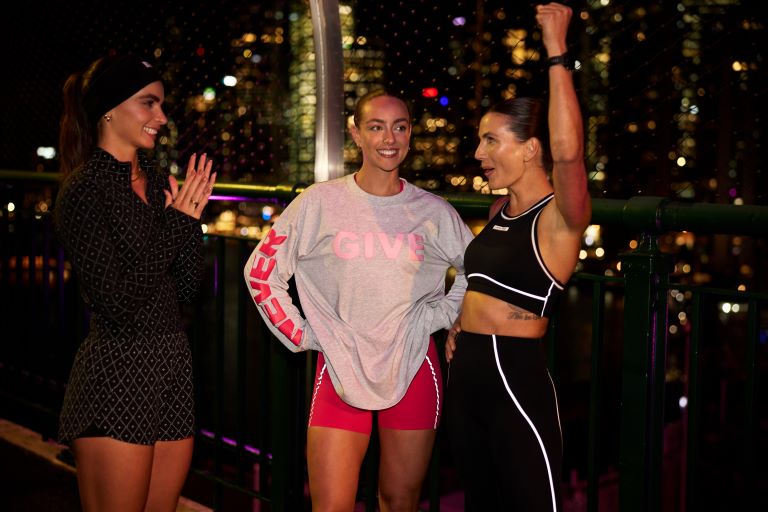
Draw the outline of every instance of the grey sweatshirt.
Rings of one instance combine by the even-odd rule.
[[[273,333],[287,347],[295,352],[311,349],[323,351],[335,390],[344,401],[358,408],[376,410],[392,406],[400,400],[425,359],[430,334],[442,328],[449,328],[457,316],[466,286],[463,261],[464,250],[472,238],[472,233],[455,210],[443,199],[406,182],[400,194],[384,197],[368,194],[359,187],[352,175],[312,185],[289,204],[250,256],[244,270],[245,280],[258,310]],[[294,275],[304,319],[288,294],[288,279]],[[446,272],[453,265],[457,275],[449,292],[445,293]]]

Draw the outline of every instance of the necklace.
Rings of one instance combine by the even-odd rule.
[[[131,181],[133,182],[141,180],[145,178],[146,174],[143,169],[139,166],[140,167],[137,167],[135,172],[136,173],[132,172],[131,177]]]

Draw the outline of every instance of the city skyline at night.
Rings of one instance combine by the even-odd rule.
[[[134,52],[154,57],[166,80],[168,123],[155,156],[175,173],[192,152],[206,151],[219,166],[221,182],[274,184],[310,183],[313,178],[314,140],[314,54],[308,5],[298,0],[251,4],[226,0],[211,6],[204,3],[165,3],[146,10],[127,2],[79,13],[58,4],[26,11],[7,35],[21,48],[9,54],[9,66],[17,72],[2,83],[4,122],[0,139],[0,168],[55,171],[57,163],[37,154],[55,152],[61,88],[66,75],[106,52]],[[765,204],[768,187],[761,141],[765,110],[759,96],[766,83],[760,39],[765,33],[764,18],[737,1],[687,0],[675,3],[629,2],[570,2],[575,16],[568,43],[581,68],[573,74],[584,114],[587,165],[591,196],[608,199],[647,195],[686,201],[732,204]],[[340,2],[344,64],[345,120],[351,113],[357,97],[380,85],[406,97],[413,107],[414,124],[411,151],[401,174],[416,184],[439,193],[490,193],[474,156],[477,123],[484,110],[503,97],[546,94],[546,70],[531,3],[512,6],[499,0],[442,2],[425,1],[383,5],[352,1]],[[685,255],[680,278],[707,281],[713,269],[732,287],[762,281],[754,242],[736,237],[702,237],[673,233],[661,239],[663,250]],[[585,238],[583,263],[594,271],[617,273],[616,255],[627,248],[626,241],[597,226]],[[245,205],[236,213],[224,204],[209,227],[245,233],[246,222],[265,223],[255,205]],[[349,173],[359,166],[359,154],[347,135],[344,151],[345,169]]]
[[[638,2],[573,2],[575,20],[570,40],[571,51],[582,66],[574,77],[583,107],[591,188],[596,197],[625,197],[644,194],[735,204],[763,204],[765,194],[758,93],[766,86],[759,40],[764,34],[764,19],[737,1],[708,2],[692,0],[666,5]],[[60,89],[66,75],[105,52],[130,51],[153,56],[168,79],[168,103],[179,138],[165,141],[177,156],[197,146],[208,147],[224,163],[223,177],[290,181],[291,167],[310,160],[294,125],[314,127],[311,111],[300,113],[292,94],[310,98],[314,93],[312,78],[299,73],[297,66],[313,67],[311,32],[307,32],[308,9],[299,2],[278,2],[268,6],[226,2],[206,11],[205,25],[195,25],[204,9],[191,3],[186,14],[171,3],[145,14],[119,2],[102,13],[68,15],[52,6],[18,20],[20,51],[8,52],[13,75],[4,80],[4,123],[0,167],[35,170],[37,147],[55,147],[60,103]],[[457,1],[448,5],[425,1],[389,8],[351,1],[341,2],[347,107],[349,113],[359,90],[381,85],[404,95],[414,105],[414,142],[406,176],[438,190],[451,189],[450,174],[466,176],[462,191],[473,191],[475,132],[482,111],[503,97],[545,93],[546,73],[530,4],[514,9],[499,1]],[[106,13],[132,35],[87,25]],[[369,65],[371,77],[358,71]],[[225,77],[237,77],[234,83],[225,84]],[[94,44],[82,39],[85,30]],[[36,75],[44,82],[31,84]]]

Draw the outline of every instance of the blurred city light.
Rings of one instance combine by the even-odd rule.
[[[42,147],[42,146],[37,148],[37,155],[43,158],[48,160],[52,159],[56,157],[56,151],[54,147]]]
[[[438,89],[433,87],[427,87],[429,88],[424,88],[422,91],[422,96],[426,98],[434,98],[438,96]]]

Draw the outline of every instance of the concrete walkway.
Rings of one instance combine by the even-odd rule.
[[[0,418],[0,512],[82,512],[76,478],[76,468],[58,459],[65,447],[56,443],[43,441],[40,434],[12,422]],[[441,497],[440,512],[461,512],[463,508],[463,493],[455,492]],[[213,512],[212,509],[186,498],[182,497],[176,511],[181,512]],[[355,508],[355,512],[363,512],[366,508],[361,501]],[[419,510],[428,510],[428,502],[423,502]]]
[[[44,441],[39,434],[16,424],[0,418],[0,510],[4,512],[81,512],[75,468],[59,460],[58,456],[65,447],[54,443]],[[213,512],[211,509],[182,497],[176,512]]]

